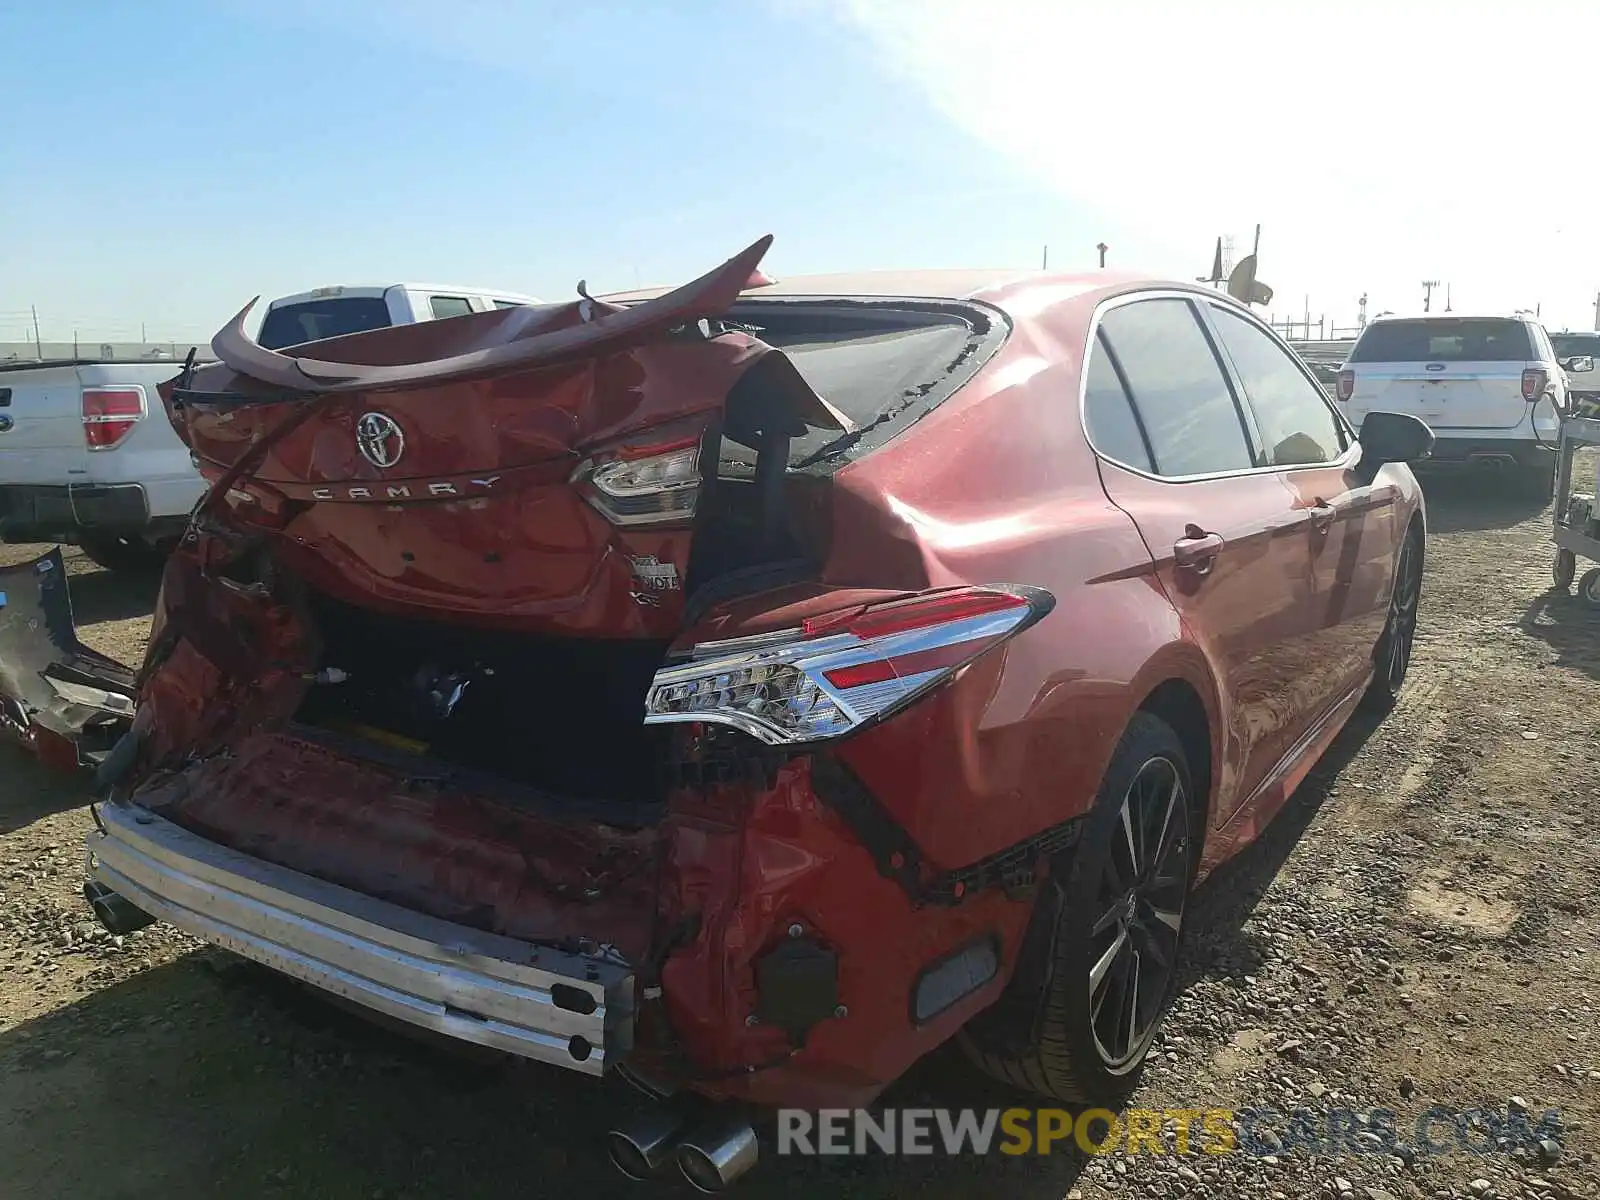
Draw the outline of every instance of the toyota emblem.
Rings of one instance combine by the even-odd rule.
[[[404,435],[398,424],[388,415],[378,412],[368,412],[360,416],[356,424],[356,438],[358,449],[365,459],[378,468],[390,468],[400,460],[404,451]]]

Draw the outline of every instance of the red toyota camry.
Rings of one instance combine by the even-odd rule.
[[[1246,308],[1204,287],[1111,274],[915,273],[768,279],[757,272],[769,238],[680,289],[485,312],[268,352],[232,323],[212,343],[219,363],[188,369],[163,390],[168,414],[212,485],[165,574],[148,657],[136,678],[90,655],[71,637],[58,558],[6,572],[12,623],[0,644],[11,721],[37,739],[73,737],[107,789],[89,845],[87,897],[118,932],[158,918],[390,1017],[593,1076],[618,1071],[660,1097],[698,1098],[614,1135],[613,1156],[634,1175],[676,1162],[698,1187],[722,1187],[755,1160],[744,1104],[845,1107],[867,1103],[922,1055],[955,1036],[986,1071],[1064,1100],[1110,1100],[1132,1080],[1169,1002],[1191,887],[1262,829],[1359,704],[1387,706],[1403,683],[1413,643],[1426,536],[1422,496],[1405,462],[1427,454],[1432,435],[1414,418],[1376,412],[1354,431],[1294,354]]]

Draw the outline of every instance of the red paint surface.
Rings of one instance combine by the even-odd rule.
[[[680,644],[792,627],[926,588],[1013,582],[1048,588],[1058,603],[1045,619],[901,715],[838,746],[836,751],[939,869],[966,865],[1086,811],[1128,717],[1163,683],[1191,688],[1210,724],[1209,829],[1203,871],[1253,837],[1347,717],[1346,698],[1368,675],[1400,537],[1421,496],[1403,471],[1364,491],[1345,472],[1292,472],[1221,481],[1185,492],[1097,465],[1076,418],[1080,363],[1094,304],[1133,285],[1067,286],[1048,281],[1015,284],[986,298],[1014,315],[1010,339],[970,385],[895,441],[836,474],[823,502],[794,485],[829,554],[817,582],[721,605],[681,634],[681,605],[646,611],[627,599],[627,556],[646,552],[685,567],[689,530],[644,534],[612,528],[571,493],[560,472],[591,446],[712,417],[751,350],[743,337],[712,348],[634,347],[609,358],[420,392],[340,399],[269,453],[256,483],[289,505],[273,553],[315,587],[376,609],[574,636],[679,635]],[[1031,902],[980,891],[956,907],[915,909],[811,787],[809,759],[790,760],[774,781],[678,789],[661,823],[632,833],[528,814],[468,793],[420,793],[397,772],[306,745],[281,732],[312,659],[293,608],[221,593],[195,563],[215,551],[204,538],[169,565],[161,619],[205,632],[180,644],[142,697],[156,712],[150,766],[164,756],[226,744],[234,754],[149,783],[144,797],[221,840],[345,884],[517,936],[609,940],[641,965],[655,960],[686,916],[699,931],[665,955],[661,1005],[645,1005],[641,1053],[705,1091],[788,1105],[862,1104],[993,999],[1009,974]],[[745,1024],[755,1004],[753,963],[796,923],[840,953],[842,1018],[822,1022],[792,1058],[777,1033]],[[387,505],[307,501],[308,487],[393,480],[356,457],[350,421],[380,403],[420,449],[405,478],[516,472],[508,491],[469,502]],[[919,970],[981,933],[1002,943],[1002,977],[923,1029],[911,1025],[909,992]],[[230,416],[188,413],[188,437],[207,462],[225,466],[282,414],[272,405]],[[1217,573],[1195,587],[1175,568],[1170,547],[1192,520],[1226,539]],[[612,878],[600,897],[551,898],[548,883]],[[1299,513],[1316,498],[1340,508],[1333,529],[1309,529]]]

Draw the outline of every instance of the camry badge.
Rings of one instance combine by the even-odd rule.
[[[356,424],[356,440],[359,451],[368,462],[379,468],[393,467],[400,459],[404,451],[404,435],[398,424],[391,417],[379,412],[368,412],[360,416]]]

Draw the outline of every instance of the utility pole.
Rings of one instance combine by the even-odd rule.
[[[1421,282],[1424,290],[1424,313],[1431,311],[1431,294],[1439,285],[1440,281],[1436,280],[1425,280]]]
[[[1451,286],[1448,282],[1445,284],[1446,288],[1446,304],[1445,313],[1453,312],[1451,300]]]
[[[1099,256],[1099,266],[1103,269],[1106,265],[1106,255],[1109,248],[1107,244],[1102,242],[1097,244],[1097,249]]]
[[[1367,321],[1368,295],[1364,292],[1359,299],[1358,322],[1358,329],[1364,329]],[[1600,296],[1597,296],[1597,318],[1600,318]],[[1600,328],[1600,323],[1597,323],[1597,328]]]
[[[36,351],[36,355],[42,359],[42,346],[36,306],[30,306],[35,336]]]
[[[1048,244],[1044,244],[1041,265],[1041,270],[1048,270]]]
[[[1594,326],[1596,331],[1600,333],[1600,293],[1597,293],[1595,305],[1595,317]]]

